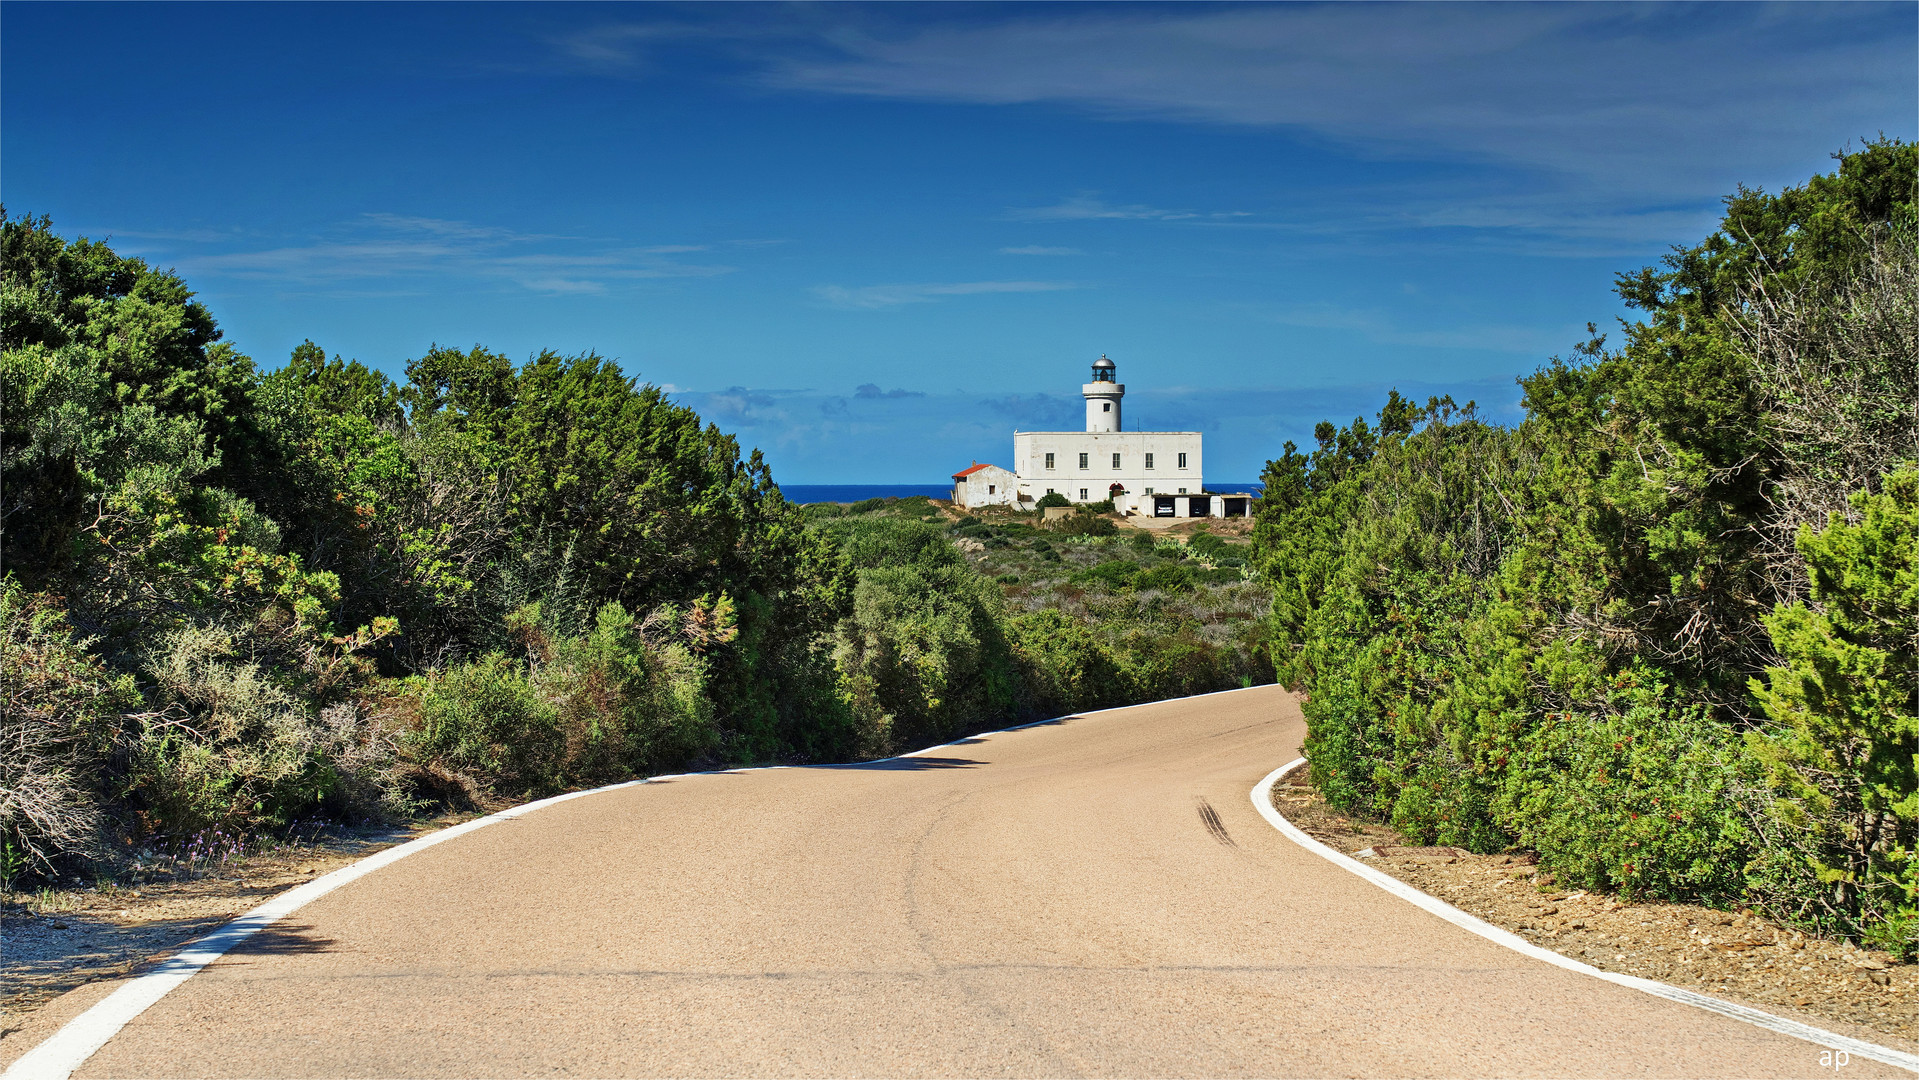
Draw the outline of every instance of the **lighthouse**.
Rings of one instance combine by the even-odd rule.
[[[1122,431],[1121,402],[1125,392],[1125,386],[1116,382],[1116,365],[1103,354],[1092,366],[1092,381],[1083,385],[1083,394],[1086,404],[1086,431],[1090,433],[1116,433]]]
[[[1125,431],[1120,410],[1126,387],[1118,382],[1115,362],[1103,355],[1092,364],[1092,379],[1081,387],[1087,410],[1085,431],[1014,431],[1014,469],[978,464],[954,474],[954,504],[967,508],[1006,505],[1029,508],[1055,494],[1077,504],[1111,504],[1119,514],[1166,518],[1243,516],[1250,512],[1249,496],[1208,493],[1203,483],[1203,435],[1195,431]]]

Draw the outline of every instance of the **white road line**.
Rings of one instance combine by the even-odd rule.
[[[720,773],[742,773],[784,768],[789,766],[764,766],[658,776],[563,794],[529,803],[457,825],[382,851],[284,893],[192,942],[152,970],[130,980],[15,1061],[1,1076],[0,1080],[65,1080],[132,1020],[219,957],[249,937],[314,900],[390,864],[455,837],[559,803],[647,783]],[[984,740],[990,736],[1082,717],[1141,707],[1136,705],[1077,713],[969,736],[955,741],[864,764],[898,760]],[[1245,687],[1192,697],[1208,697],[1260,687]]]
[[[1683,1004],[1689,1005],[1834,1050],[1919,1072],[1919,1056],[1834,1033],[1755,1009],[1656,981],[1596,968],[1536,945],[1519,936],[1465,912],[1375,868],[1366,865],[1314,839],[1285,818],[1273,805],[1272,788],[1284,775],[1307,763],[1302,757],[1271,772],[1252,789],[1251,799],[1256,810],[1273,826],[1296,843],[1385,890],[1469,932],[1543,962]]]

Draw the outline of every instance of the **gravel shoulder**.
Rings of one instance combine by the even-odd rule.
[[[73,879],[57,887],[19,893],[0,901],[0,1043],[20,1031],[34,1013],[53,999],[97,980],[120,977],[166,957],[185,942],[253,908],[277,894],[387,848],[464,819],[449,816],[406,826],[331,829],[311,841],[281,845],[215,866],[186,872],[131,871],[116,879],[83,884]]]
[[[1919,1052],[1919,964],[1899,963],[1888,955],[1805,935],[1747,912],[1726,912],[1695,905],[1629,902],[1616,896],[1561,889],[1527,857],[1472,854],[1458,848],[1409,846],[1391,827],[1335,811],[1324,802],[1301,768],[1274,786],[1274,808],[1309,835],[1486,921],[1519,934],[1536,944],[1601,969],[1648,978],[1703,992],[1909,1052]]]

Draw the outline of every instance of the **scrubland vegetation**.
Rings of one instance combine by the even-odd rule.
[[[1313,779],[1336,806],[1380,816],[1417,841],[1534,853],[1563,883],[1645,897],[1761,907],[1775,917],[1914,957],[1919,935],[1919,150],[1880,140],[1798,189],[1729,197],[1719,231],[1617,282],[1637,319],[1520,379],[1526,418],[1514,428],[1485,423],[1471,405],[1390,397],[1373,421],[1319,425],[1316,448],[1270,461],[1251,541],[1203,532],[1178,538],[1120,526],[1095,508],[1053,524],[1006,511],[964,517],[923,498],[800,507],[786,503],[761,457],[599,357],[543,354],[519,365],[483,349],[433,348],[395,380],[308,343],[270,372],[233,350],[181,280],[32,220],[4,220],[0,594],[0,867],[10,879],[107,864],[138,845],[274,830],[317,816],[395,818],[694,766],[870,757],[1040,716],[1273,681],[1304,691]]]
[[[88,240],[66,241],[44,220],[1,219],[0,518],[0,871],[8,881],[113,868],[140,851],[285,830],[318,819],[403,818],[434,806],[473,807],[662,771],[737,763],[835,761],[884,754],[1016,721],[1271,678],[1254,629],[1264,609],[1257,588],[1208,549],[1112,550],[1112,521],[1088,518],[1043,535],[1028,525],[957,524],[924,499],[806,510],[786,503],[761,457],[599,357],[542,354],[521,365],[483,349],[432,348],[396,380],[308,343],[268,372],[224,342],[213,316],[179,279]],[[1002,588],[1018,552],[1040,567],[1025,587]],[[1039,610],[1040,587],[1071,598],[1061,610]],[[1103,577],[1071,579],[1097,561]]]
[[[1521,380],[1526,419],[1512,429],[1484,423],[1470,406],[1389,398],[1373,423],[1321,424],[1312,452],[1289,445],[1267,468],[1255,536],[1258,570],[1274,590],[1273,655],[1282,680],[1305,691],[1312,777],[1334,804],[1383,817],[1417,842],[1536,852],[1564,883],[1643,896],[1762,907],[1774,916],[1911,957],[1919,953],[1919,266],[1915,147],[1881,140],[1841,157],[1837,171],[1775,195],[1743,190],[1727,200],[1720,230],[1652,267],[1618,277],[1618,293],[1638,314],[1615,348],[1601,334]]]

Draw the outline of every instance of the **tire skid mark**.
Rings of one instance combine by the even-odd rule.
[[[1195,796],[1199,816],[1211,835],[1224,846],[1237,847],[1236,841],[1231,837],[1217,811],[1203,796]]]

